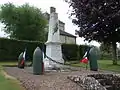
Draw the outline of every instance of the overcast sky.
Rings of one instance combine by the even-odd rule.
[[[1,0],[0,3],[1,4],[2,4],[6,3],[11,2],[16,5],[21,5],[25,3],[29,3],[29,4],[39,8],[41,8],[41,10],[45,12],[46,10],[49,14],[50,10],[49,12],[51,6],[55,7],[56,9],[57,14],[58,12],[58,17],[61,21],[65,22],[65,31],[70,33],[74,35],[75,35],[75,29],[77,29],[77,26],[73,25],[72,20],[68,18],[69,16],[67,13],[69,9],[69,5],[62,0]],[[77,39],[77,44],[81,44],[86,43],[82,40],[84,39],[78,38]],[[0,31],[0,36],[2,37],[6,35],[4,35],[5,33],[4,32]],[[99,44],[95,42],[90,42],[93,44],[99,46]],[[3,26],[1,25],[0,25],[1,28]]]

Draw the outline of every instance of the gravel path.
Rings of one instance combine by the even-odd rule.
[[[26,90],[84,90],[81,87],[68,79],[67,78],[68,75],[78,75],[90,73],[99,73],[97,72],[92,72],[88,70],[87,71],[85,70],[74,71],[64,72],[54,72],[56,71],[49,72],[45,72],[44,75],[33,75],[30,68],[20,69],[16,67],[5,67],[4,69],[9,75],[13,76],[18,79],[21,83],[22,86],[26,88]]]

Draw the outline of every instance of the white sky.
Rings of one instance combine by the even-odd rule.
[[[29,4],[39,8],[41,8],[41,10],[45,12],[46,10],[49,14],[49,8],[52,6],[56,8],[56,12],[58,13],[58,17],[61,21],[65,22],[65,31],[70,33],[74,35],[75,35],[75,29],[77,29],[77,26],[73,25],[72,20],[71,20],[68,18],[69,16],[67,13],[69,9],[69,5],[62,0],[1,0],[0,3],[0,5],[8,2],[13,2],[13,4],[17,5],[21,5],[25,3],[29,3]],[[83,44],[86,43],[82,40],[84,39],[79,38],[77,38],[77,44]],[[4,37],[7,36],[3,34],[6,34],[2,31],[0,31],[0,37]],[[98,43],[93,41],[94,42],[89,43],[93,45],[99,46],[99,44]],[[1,28],[3,26],[1,25],[0,25]]]

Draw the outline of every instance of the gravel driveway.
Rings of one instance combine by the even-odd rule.
[[[83,70],[85,69],[76,71],[59,72],[53,71],[49,72],[45,72],[44,75],[33,75],[30,67],[28,67],[24,69],[20,69],[16,67],[5,67],[4,69],[9,75],[13,76],[18,79],[21,83],[22,86],[26,88],[26,90],[83,90],[80,86],[73,82],[68,79],[67,78],[68,75],[81,75],[89,73],[94,73],[88,70]],[[98,73],[97,71],[96,73]]]

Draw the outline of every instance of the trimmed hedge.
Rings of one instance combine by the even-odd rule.
[[[0,38],[0,61],[4,61],[5,59],[5,61],[18,60],[18,57],[21,52],[24,52],[25,48],[27,48],[27,56],[30,56],[26,58],[28,59],[32,59],[32,56],[35,48],[38,46],[41,48],[45,45],[44,44],[39,42],[25,41],[23,41],[11,39]]]
[[[26,41],[16,40],[12,39],[0,38],[0,61],[11,61],[11,60],[15,61],[16,60],[17,62],[19,54],[22,52],[24,52],[25,48],[27,48],[27,60],[32,60],[33,53],[36,47],[38,46],[45,51],[45,44],[41,42],[36,41],[32,42],[34,41]],[[62,47],[62,51],[64,56],[66,60],[80,60],[83,56],[85,52],[85,50],[89,47],[85,45],[79,45],[81,46],[74,44],[63,44]]]
[[[88,45],[80,45],[79,48],[79,59],[83,59],[82,58],[84,55],[86,51],[89,47]]]
[[[71,60],[71,61],[75,60],[79,60],[82,59],[82,58],[89,46],[85,45],[79,45],[81,46],[74,44],[63,44],[62,47],[62,51],[65,56],[67,60]]]
[[[78,51],[78,45],[74,44],[63,44],[62,47],[62,52],[66,59],[69,60],[77,60],[78,58],[78,53],[77,55]]]

